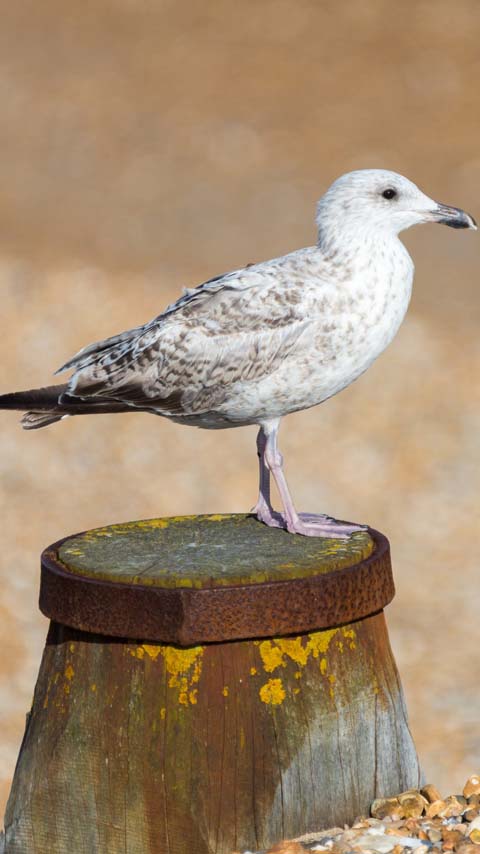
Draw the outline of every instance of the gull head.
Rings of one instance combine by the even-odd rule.
[[[360,239],[364,239],[368,231],[392,236],[414,225],[429,222],[441,223],[454,228],[477,228],[475,221],[469,214],[458,208],[439,203],[425,194],[412,182],[400,174],[386,170],[358,170],[343,175],[335,181],[319,201],[317,211],[317,221],[320,243],[323,235],[327,240],[332,238],[335,230],[345,235],[357,233]]]

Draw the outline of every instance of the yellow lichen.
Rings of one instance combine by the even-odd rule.
[[[74,669],[71,664],[68,664],[65,669],[64,674],[67,679],[67,680],[71,681],[73,679],[74,673]]]
[[[197,665],[196,671],[197,679],[194,681],[198,681],[199,674],[201,671],[201,659],[203,655],[203,647],[199,646],[186,648],[179,648],[171,646],[160,646],[160,652],[165,661],[167,672],[173,675],[185,674],[195,665]]]
[[[259,642],[259,650],[265,673],[271,673],[280,667],[286,667],[289,660],[293,661],[299,668],[294,675],[298,680],[302,675],[302,671],[310,657],[317,659],[327,653],[333,637],[338,633],[340,629],[333,629],[308,634],[308,640],[303,635],[295,638],[276,638]],[[323,673],[327,663],[323,658],[320,663],[320,667]],[[350,638],[354,634],[353,630],[346,636]],[[341,645],[343,652],[343,641]]]
[[[224,697],[228,697],[229,693],[229,689],[228,686],[224,686],[222,690],[222,693]]]
[[[318,658],[320,654],[325,654],[328,650],[332,639],[337,633],[339,629],[333,629],[329,630],[309,634],[309,638],[307,646],[313,657],[314,658]]]
[[[259,649],[263,664],[264,670],[269,673],[274,671],[277,667],[286,665],[286,663],[282,649],[278,645],[279,643],[277,639],[273,640],[274,641],[266,640],[260,643]]]
[[[164,660],[165,668],[168,678],[167,683],[169,688],[178,689],[178,702],[182,705],[195,705],[197,701],[197,690],[193,687],[199,682],[202,669],[202,660],[204,648],[200,646],[187,648],[181,648],[165,645],[144,644],[128,649],[129,654],[139,660],[145,660],[145,656],[154,663],[160,657]]]
[[[90,687],[92,692],[96,692],[97,688],[96,684],[94,682]]]
[[[257,670],[255,667],[251,667],[250,669],[250,673],[252,676],[256,675],[258,671]]]
[[[355,644],[356,634],[353,629],[342,628],[343,637],[349,640],[349,647],[352,651],[356,649],[356,642]]]
[[[161,647],[157,645],[153,645],[143,644],[141,648],[147,654],[149,658],[155,661],[158,656],[160,655],[161,651]]]
[[[321,673],[324,674],[326,673],[327,667],[327,662],[326,658],[322,658],[320,661],[319,665]]]
[[[265,704],[278,705],[282,704],[286,696],[286,693],[280,678],[275,678],[273,679],[269,679],[260,689],[259,694],[260,698]]]
[[[165,719],[166,715],[166,708],[164,707],[163,706],[160,710],[160,717],[163,721]]]

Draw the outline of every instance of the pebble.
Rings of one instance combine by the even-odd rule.
[[[437,788],[432,784],[428,784],[420,790],[420,794],[430,803],[437,801],[442,800],[441,794]]]
[[[459,800],[456,796],[452,795],[445,799],[445,808],[438,814],[444,818],[448,818],[457,817],[461,815],[464,810],[464,806]]]
[[[445,802],[442,800],[436,800],[429,805],[426,810],[426,816],[431,819],[439,816],[441,811],[445,808]]]
[[[372,804],[371,809],[371,815],[375,818],[382,819],[388,817],[394,819],[399,819],[405,816],[404,810],[400,804],[399,798],[384,798],[380,799],[376,799]]]
[[[469,777],[463,789],[463,793],[464,797],[468,799],[471,795],[480,795],[480,776],[475,774]]]
[[[428,801],[418,792],[413,793],[408,792],[398,796],[398,800],[402,809],[403,809],[405,817],[410,818],[418,818],[423,815],[425,808],[428,804]]]
[[[454,850],[459,843],[463,841],[464,835],[461,831],[457,829],[453,829],[445,828],[442,833],[442,848],[449,850]]]
[[[394,838],[383,835],[377,838],[375,838],[370,834],[366,834],[355,839],[355,848],[360,847],[361,849],[373,851],[379,854],[388,854],[393,851],[395,844]]]

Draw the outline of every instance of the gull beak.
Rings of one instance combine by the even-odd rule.
[[[477,224],[473,217],[464,211],[458,208],[438,203],[436,207],[432,212],[433,218],[435,221],[453,228],[462,229],[470,229],[477,230]]]

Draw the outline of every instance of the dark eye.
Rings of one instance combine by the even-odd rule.
[[[382,194],[382,195],[385,199],[390,200],[396,197],[397,196],[397,192],[396,190],[392,188],[387,188],[389,189],[384,190]]]

